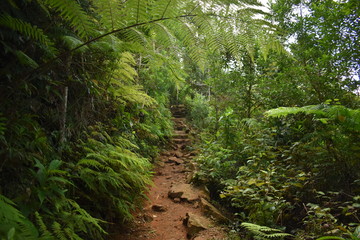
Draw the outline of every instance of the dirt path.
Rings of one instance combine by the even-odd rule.
[[[154,184],[150,189],[147,195],[149,199],[145,204],[143,209],[135,214],[135,220],[132,224],[121,230],[122,233],[111,236],[111,240],[184,240],[192,238],[197,240],[216,239],[224,239],[224,233],[222,229],[215,224],[208,218],[203,218],[203,211],[202,204],[208,197],[204,190],[197,189],[188,184],[192,169],[191,160],[195,154],[186,150],[186,145],[191,144],[188,134],[188,129],[185,122],[183,106],[179,105],[173,109],[173,113],[175,125],[175,129],[173,141],[173,149],[162,153],[155,169]],[[200,234],[198,232],[202,230]]]

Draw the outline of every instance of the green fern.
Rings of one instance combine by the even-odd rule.
[[[93,2],[96,8],[100,18],[100,22],[102,23],[102,26],[109,30],[114,30],[123,27],[121,23],[122,15],[123,12],[121,3],[119,1],[109,0],[94,0]]]
[[[78,178],[85,184],[84,195],[90,201],[97,206],[99,212],[105,212],[110,211],[124,219],[128,219],[132,218],[130,211],[135,207],[135,201],[141,197],[148,184],[150,184],[150,174],[149,172],[151,165],[147,159],[139,157],[138,155],[127,148],[133,148],[133,144],[123,138],[119,137],[111,141],[106,140],[102,142],[89,138],[85,148],[88,153],[85,158],[81,159],[77,164]]]
[[[356,109],[350,109],[340,105],[333,105],[321,104],[319,105],[312,105],[301,107],[282,107],[266,111],[265,114],[266,117],[285,117],[289,115],[302,113],[307,115],[311,114],[316,116],[316,120],[320,121],[325,124],[327,124],[329,120],[339,124],[345,127],[345,129],[360,131],[360,111]]]
[[[136,84],[137,71],[133,67],[136,63],[131,53],[127,52],[123,52],[117,64],[117,68],[114,71],[110,80],[108,89],[111,94],[116,98],[125,104],[127,102],[139,104],[146,106],[154,105],[156,101],[144,92],[141,85]]]
[[[1,16],[0,14],[0,26],[6,27],[14,31],[16,31],[22,34],[27,37],[31,38],[36,41],[50,47],[54,45],[54,43],[49,39],[47,35],[44,34],[43,30],[39,28],[36,26],[32,25],[28,22],[26,22],[20,19],[12,17],[11,16],[6,14],[2,14]]]
[[[243,227],[252,234],[253,234],[255,239],[263,240],[266,239],[272,239],[276,240],[276,239],[280,240],[286,237],[289,237],[293,235],[285,233],[277,229],[271,228],[264,226],[262,226],[255,224],[243,222],[241,225]]]
[[[15,203],[11,201],[11,200],[0,194],[0,239],[8,239],[9,235],[13,239],[19,240],[24,239],[34,240],[38,239],[38,233],[36,229],[32,223],[17,209]]]
[[[42,217],[41,216],[38,212],[35,212],[35,217],[38,228],[42,239],[53,239],[54,237],[50,231],[49,232],[48,228],[44,222]]]
[[[62,36],[61,38],[63,42],[68,49],[72,49],[76,48],[81,45],[84,44],[82,43],[84,42],[79,39],[72,36]],[[80,52],[84,52],[89,49],[86,45],[78,50]]]
[[[94,32],[93,25],[90,18],[81,7],[77,1],[73,0],[43,0],[44,4],[58,12],[70,25],[78,33],[80,37],[87,37],[91,36]]]
[[[274,109],[269,110],[265,112],[265,116],[270,117],[284,117],[291,114],[296,114],[300,113],[311,114],[323,115],[325,114],[320,108],[320,106],[316,105],[308,105],[310,106],[298,107],[282,107]]]

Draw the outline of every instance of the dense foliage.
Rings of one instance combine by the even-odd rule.
[[[244,19],[250,20],[251,10],[244,18],[242,13],[234,11],[229,12],[230,8],[244,8],[245,3],[259,5],[256,0],[243,2],[229,1],[198,2],[194,1],[160,1],[58,0],[5,0],[0,2],[0,49],[1,53],[0,112],[0,210],[0,239],[103,239],[111,224],[131,220],[131,211],[138,206],[146,188],[151,182],[151,163],[171,135],[172,125],[170,119],[169,103],[179,101],[181,88],[186,84],[187,73],[184,66],[184,61],[204,71],[208,49],[216,50],[230,47],[234,53],[241,48],[238,41],[246,43],[246,36],[233,33],[221,34],[220,29],[230,29],[234,24],[247,26],[253,24],[259,27],[264,23],[247,23]],[[269,23],[267,29],[274,28]]]
[[[358,96],[359,36],[358,14],[360,5],[355,1],[299,1],[283,0],[272,4],[273,17],[282,28],[282,35],[288,54],[271,51],[265,57],[254,37],[252,54],[244,50],[239,56],[227,55],[225,59],[220,55],[214,58],[213,65],[208,69],[206,79],[197,78],[207,84],[208,92],[203,91],[201,95],[195,94],[187,99],[190,118],[201,133],[203,143],[200,149],[201,153],[197,160],[199,169],[193,181],[207,184],[213,196],[235,213],[239,222],[250,222],[256,225],[242,225],[249,233],[248,238],[265,239],[273,238],[259,231],[268,227],[285,231],[292,234],[294,239],[313,239],[328,235],[336,236],[321,239],[359,239],[360,177],[358,170],[360,166],[359,157],[359,100]],[[239,224],[234,224],[234,231],[239,231]]]
[[[104,239],[111,224],[130,220],[132,210],[138,207],[151,180],[152,162],[171,136],[172,130],[170,104],[185,102],[192,124],[201,134],[201,153],[197,160],[199,168],[194,180],[207,184],[213,195],[237,215],[237,221],[252,222],[240,224],[255,238],[262,239],[290,237],[283,230],[291,233],[298,239],[313,239],[322,235],[336,235],[357,240],[359,219],[359,142],[360,120],[358,92],[359,50],[359,1],[279,0],[271,5],[272,13],[256,8],[261,5],[257,0],[171,1],[164,0],[126,1],[103,0],[4,0],[0,3],[0,78],[0,239]],[[241,226],[235,222],[235,231]]]

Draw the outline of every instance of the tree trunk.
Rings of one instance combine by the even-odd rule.
[[[64,86],[63,91],[63,102],[61,108],[60,125],[60,146],[64,144],[66,140],[66,119],[67,115],[68,97],[68,86]]]

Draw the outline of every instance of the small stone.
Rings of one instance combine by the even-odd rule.
[[[167,211],[166,207],[165,207],[162,205],[154,204],[156,205],[152,205],[152,210],[158,212],[163,212]]]
[[[181,152],[180,151],[176,151],[174,154],[175,157],[180,158],[184,156],[185,155]]]
[[[179,165],[183,163],[183,161],[182,160],[177,158],[178,157],[171,157],[165,162],[168,163],[176,163],[174,164]]]
[[[181,201],[181,199],[179,198],[174,198],[173,201],[175,203],[180,203]]]
[[[144,213],[143,218],[145,222],[149,222],[153,221],[153,217],[151,215],[145,214]]]

